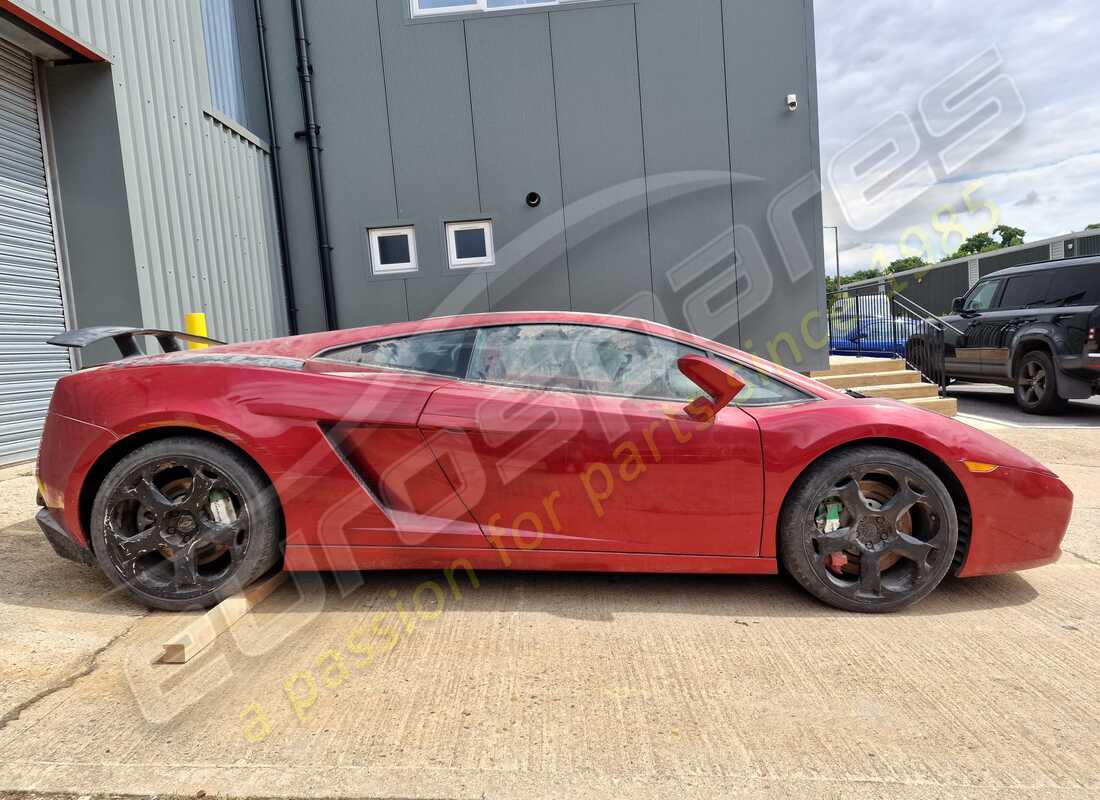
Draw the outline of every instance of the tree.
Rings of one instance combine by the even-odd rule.
[[[924,259],[919,256],[911,256],[895,260],[888,265],[885,269],[885,274],[890,275],[911,270],[918,269],[928,266]]]
[[[883,277],[883,272],[876,268],[867,268],[855,272],[848,276],[842,276],[842,285],[845,284],[870,279]]]
[[[1021,245],[1025,243],[1026,230],[1006,225],[998,225],[990,232],[980,232],[970,237],[963,242],[955,253],[943,260],[948,261],[982,253],[987,253],[1009,247]],[[1000,241],[994,238],[995,234]]]
[[[1022,229],[1004,225],[997,225],[992,232],[1001,238],[1001,247],[1004,248],[1023,245],[1026,232]]]
[[[999,249],[1001,247],[993,238],[989,233],[981,232],[970,237],[963,242],[949,260],[991,251]]]
[[[831,293],[848,284],[864,280],[884,277],[884,273],[880,270],[875,268],[867,268],[855,272],[849,275],[843,275],[840,279],[839,286],[836,278],[832,276],[826,276],[826,289],[827,293]]]
[[[1100,223],[1092,223],[1094,224],[1089,224],[1086,229],[1087,230],[1093,230],[1100,229]]]

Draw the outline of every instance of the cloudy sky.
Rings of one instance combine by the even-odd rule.
[[[903,233],[914,251],[928,247],[927,254],[938,260],[944,248],[944,231],[954,230],[946,242],[949,252],[958,247],[960,228],[972,232],[988,226],[992,206],[999,222],[1026,229],[1028,241],[1078,230],[1100,221],[1100,22],[1096,0],[1003,0],[995,5],[937,0],[918,4],[899,0],[815,0],[822,158],[826,180],[825,225],[840,225],[841,270],[847,272],[899,257]],[[874,209],[892,209],[898,195],[914,198],[880,222],[849,210],[855,206],[837,199],[861,196],[837,165],[862,137],[864,152],[874,152],[876,127],[885,150],[892,135],[897,142],[919,137],[921,151],[895,177],[927,162],[936,176],[934,187],[920,193],[923,171],[907,178]],[[995,57],[953,79],[961,106],[953,112],[959,127],[944,135],[951,122],[921,115],[921,96],[993,46],[1004,63],[987,72]],[[937,156],[987,121],[984,132],[997,142],[948,171]],[[827,268],[833,270],[831,231],[826,231]],[[984,101],[999,97],[1000,105]]]

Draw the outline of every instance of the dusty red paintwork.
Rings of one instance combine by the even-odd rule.
[[[1045,564],[1057,558],[1072,506],[1070,490],[1040,463],[988,435],[955,421],[889,400],[857,399],[729,347],[649,322],[557,312],[474,315],[310,335],[209,349],[207,355],[253,354],[305,360],[303,370],[240,364],[188,363],[189,353],[134,359],[73,374],[58,382],[38,459],[40,488],[48,508],[78,545],[87,546],[87,501],[104,466],[151,434],[189,428],[224,438],[247,452],[268,475],[282,504],[287,534],[287,570],[448,568],[461,558],[480,569],[775,573],[777,522],[791,484],[814,460],[840,446],[876,440],[919,451],[956,479],[971,510],[972,530],[962,576],[989,574]],[[677,404],[486,386],[440,378],[357,368],[313,357],[330,348],[415,332],[518,322],[551,322],[605,325],[653,333],[717,352],[801,387],[818,401],[762,408],[726,408],[708,423],[694,420]],[[964,460],[996,464],[994,472],[975,475],[963,465]]]

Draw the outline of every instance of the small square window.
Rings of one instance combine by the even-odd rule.
[[[495,252],[493,236],[492,221],[480,221],[447,223],[447,233],[449,261],[451,269],[486,267],[495,265]]]
[[[417,271],[418,265],[414,227],[399,227],[397,228],[382,228],[369,230],[370,253],[372,270],[375,275],[391,274]]]
[[[483,0],[412,0],[412,10],[414,16],[483,10],[484,6]]]

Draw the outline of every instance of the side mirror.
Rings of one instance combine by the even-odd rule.
[[[686,355],[677,360],[680,371],[703,391],[704,395],[696,399],[684,408],[686,414],[697,421],[706,422],[714,418],[720,410],[728,405],[744,388],[745,384],[735,373],[712,360],[700,356]]]
[[[867,338],[867,334],[860,332],[855,332],[849,336],[849,341],[857,341],[862,339]]]
[[[955,297],[952,302],[952,312],[957,313],[962,312],[964,307],[964,297]]]

